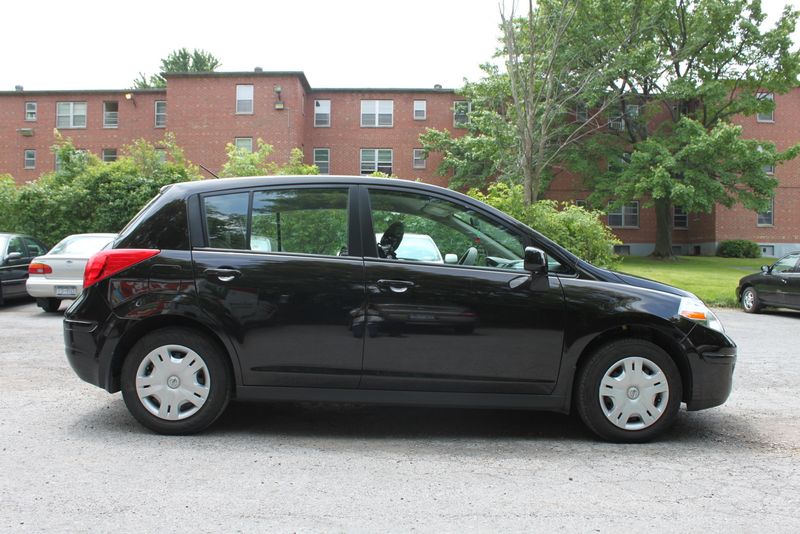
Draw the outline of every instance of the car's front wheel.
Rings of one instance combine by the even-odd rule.
[[[680,405],[682,396],[682,385],[679,371],[674,361],[663,349],[646,340],[629,339],[609,343],[595,352],[581,369],[576,385],[576,405],[579,415],[590,430],[603,439],[619,442],[642,442],[650,440],[665,430],[673,423]]]
[[[145,427],[162,434],[188,434],[201,431],[213,423],[223,412],[231,397],[232,377],[226,360],[216,344],[199,332],[183,328],[167,328],[147,334],[132,348],[123,364],[121,382],[123,398],[130,412]]]
[[[36,301],[37,305],[44,311],[49,313],[53,313],[58,311],[61,303],[61,299],[53,298],[37,298]]]
[[[759,313],[762,307],[756,290],[751,286],[744,289],[741,297],[741,301],[743,308],[746,313]]]

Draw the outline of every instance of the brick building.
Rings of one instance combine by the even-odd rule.
[[[291,148],[302,148],[307,162],[317,164],[323,173],[349,175],[381,171],[446,186],[447,179],[434,174],[441,157],[435,154],[424,160],[418,138],[427,128],[448,129],[458,136],[467,106],[451,89],[375,89],[311,88],[303,72],[265,72],[257,71],[167,75],[167,89],[0,92],[0,174],[9,173],[20,183],[35,179],[57,166],[51,150],[54,127],[73,140],[76,147],[92,151],[106,160],[113,160],[122,146],[141,137],[157,145],[166,131],[172,132],[189,159],[216,172],[226,160],[225,147],[228,142],[249,149],[261,138],[274,146],[275,161],[287,161]],[[780,182],[770,212],[757,214],[740,207],[729,209],[720,206],[712,214],[675,214],[674,244],[679,254],[713,254],[720,240],[739,238],[757,241],[766,255],[778,255],[800,248],[800,161],[793,161],[773,170]],[[775,95],[776,108],[774,114],[738,118],[746,137],[773,140],[782,151],[800,139],[800,87],[784,95]],[[609,215],[608,221],[623,242],[619,253],[649,254],[656,238],[653,211],[632,203]],[[553,182],[546,196],[559,200],[582,200],[588,195],[579,179],[563,174]]]

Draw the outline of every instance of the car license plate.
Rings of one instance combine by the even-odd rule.
[[[76,297],[78,293],[77,287],[71,286],[56,286],[55,289],[56,296],[61,297]]]

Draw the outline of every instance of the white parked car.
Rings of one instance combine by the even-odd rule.
[[[35,298],[38,306],[47,312],[54,312],[58,310],[63,299],[76,299],[82,291],[85,265],[90,257],[108,245],[115,238],[117,234],[105,233],[79,234],[69,236],[63,239],[46,254],[35,258],[31,262],[28,269],[29,275],[26,284],[26,288],[29,295]]]
[[[439,263],[446,263],[432,237],[426,234],[405,233],[399,247],[395,252],[398,259]],[[380,243],[383,234],[375,233],[376,242]]]

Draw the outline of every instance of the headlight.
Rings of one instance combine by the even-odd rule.
[[[723,333],[725,332],[724,328],[721,322],[711,310],[700,300],[696,298],[686,297],[682,297],[678,313],[680,316],[699,323],[707,327]]]

